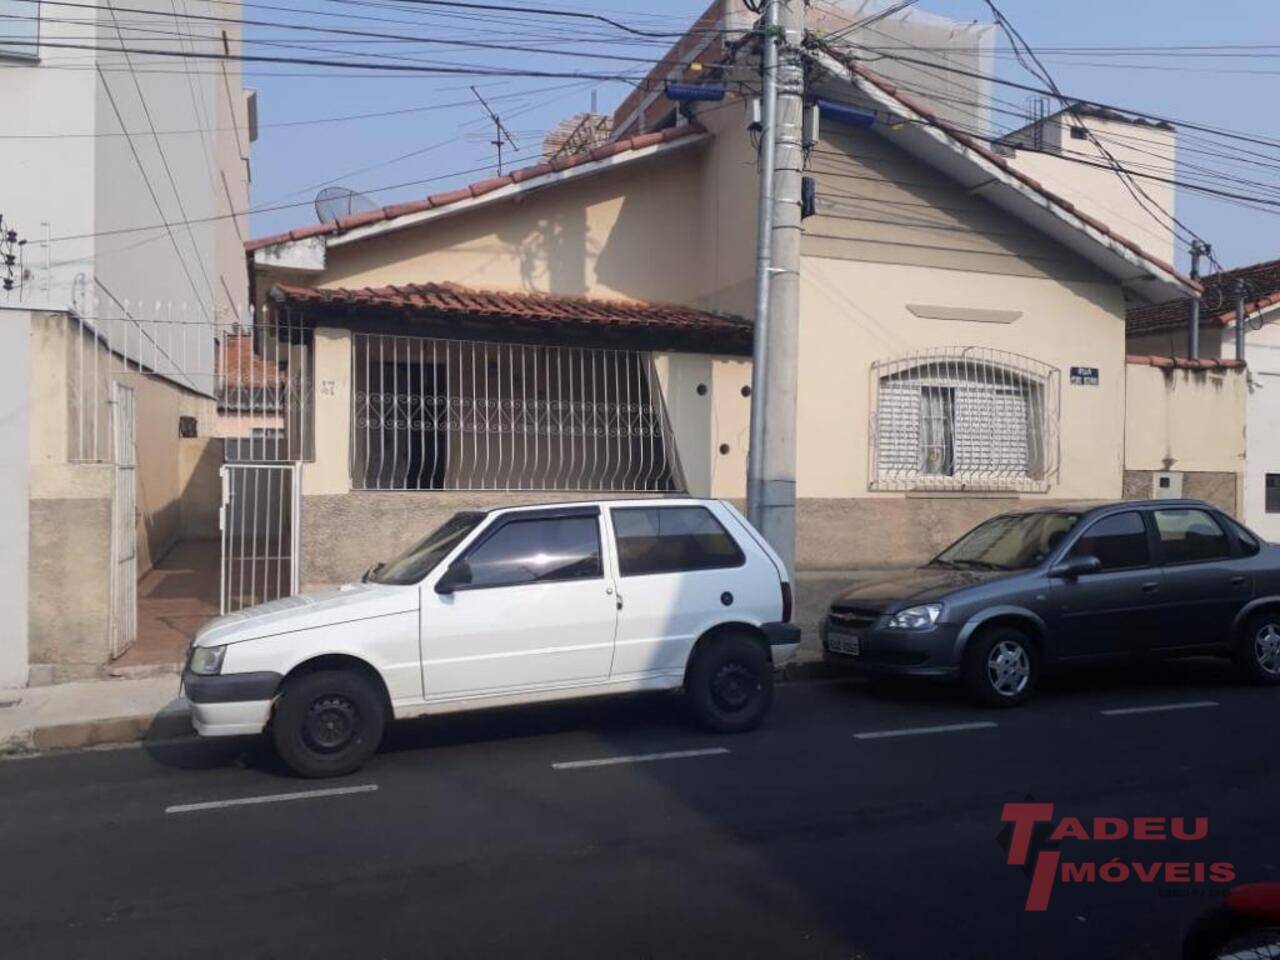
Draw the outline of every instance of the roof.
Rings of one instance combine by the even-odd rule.
[[[1203,288],[1201,315],[1201,326],[1230,326],[1235,320],[1235,284],[1238,279],[1246,282],[1246,317],[1280,304],[1280,260],[1273,260],[1204,276],[1200,281]],[[1131,336],[1185,329],[1189,323],[1191,307],[1190,299],[1182,298],[1152,305],[1131,308],[1127,313],[1127,333]]]
[[[1151,355],[1126,355],[1126,363],[1132,365],[1147,365],[1163,369],[1210,370],[1219,371],[1244,368],[1247,364],[1242,360],[1227,358],[1209,358],[1191,359],[1180,357],[1170,357]]]
[[[753,324],[744,318],[694,309],[685,306],[536,293],[474,290],[451,283],[423,283],[361,289],[317,288],[278,284],[271,289],[271,297],[287,306],[326,311],[330,314],[358,311],[362,319],[379,313],[403,320],[436,320],[457,329],[457,321],[489,321],[543,331],[570,328],[597,332],[644,333],[646,338],[718,353],[750,353]]]
[[[305,226],[287,232],[249,240],[244,245],[247,252],[315,237],[335,237],[359,230],[361,236],[410,225],[439,210],[465,208],[472,201],[503,191],[507,193],[521,192],[563,180],[569,170],[576,174],[593,172],[622,161],[637,159],[673,142],[689,140],[705,132],[701,127],[689,124],[656,132],[627,137],[574,154],[562,156],[418,200],[394,204],[340,218],[335,222]]]
[[[219,349],[215,350],[215,370],[220,375],[225,371],[223,382],[227,390],[242,388],[260,389],[277,387],[287,381],[287,375],[282,368],[283,364],[268,361],[254,352],[254,335],[247,333],[228,333]]]
[[[850,80],[877,107],[907,119],[907,123],[874,124],[875,131],[919,159],[961,183],[977,194],[1061,243],[1116,278],[1152,303],[1199,291],[1199,283],[1054,192],[1004,158],[981,140],[951,126],[926,104],[899,91],[895,85],[855,60],[825,49],[817,58],[836,76]]]
[[[1041,126],[1057,119],[1065,114],[1122,123],[1164,131],[1174,131],[1174,126],[1167,121],[1147,119],[1141,116],[1128,114],[1112,108],[1077,100],[1069,107],[1060,108],[1001,136],[998,142],[1010,142],[1037,126]]]

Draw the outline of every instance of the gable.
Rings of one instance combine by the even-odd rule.
[[[808,173],[817,179],[817,214],[805,220],[802,251],[806,256],[929,267],[1008,276],[1036,277],[1067,282],[1115,282],[1102,270],[1010,214],[971,192],[874,132],[826,123],[812,153]]]

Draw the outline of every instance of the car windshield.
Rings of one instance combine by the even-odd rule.
[[[380,564],[364,577],[369,582],[392,585],[405,585],[418,582],[429,573],[469,534],[484,520],[486,514],[479,512],[462,512],[455,515],[423,539],[393,560],[385,564]]]
[[[928,565],[964,569],[997,570],[1023,570],[1036,566],[1046,558],[1080,519],[1080,514],[1067,512],[1042,512],[999,516],[976,527],[930,561]]]

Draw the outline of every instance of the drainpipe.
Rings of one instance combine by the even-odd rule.
[[[1243,363],[1245,359],[1245,336],[1246,332],[1245,321],[1245,297],[1246,286],[1243,279],[1236,279],[1234,290],[1236,297],[1235,355],[1236,360]]]

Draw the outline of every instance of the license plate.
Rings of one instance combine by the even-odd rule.
[[[861,641],[859,636],[855,635],[830,632],[828,638],[828,647],[832,652],[852,656],[860,656],[861,648]]]

